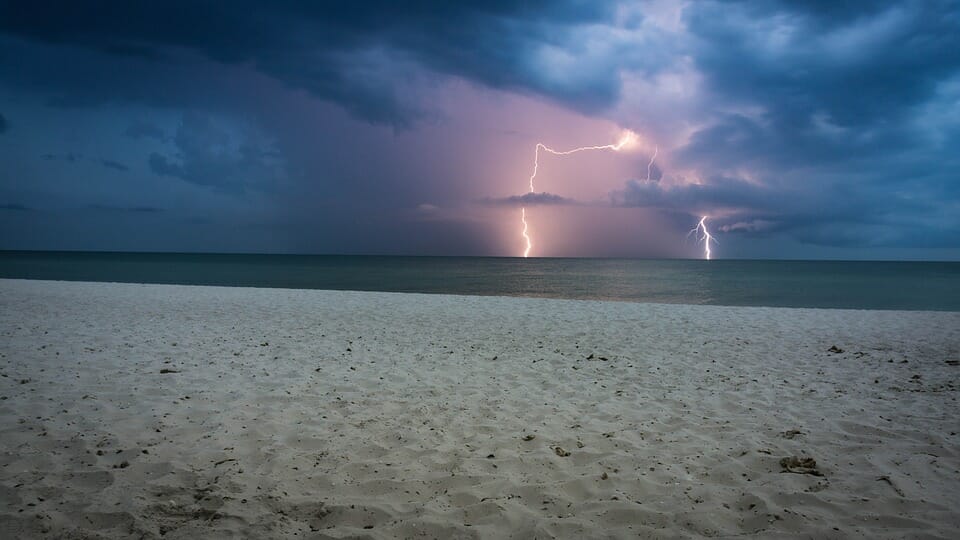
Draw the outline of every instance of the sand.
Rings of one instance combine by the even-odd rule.
[[[745,308],[408,294],[0,280],[0,538],[555,538],[664,538],[756,536],[766,538],[956,538],[960,527],[960,361],[960,313]]]

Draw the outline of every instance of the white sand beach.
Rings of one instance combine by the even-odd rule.
[[[749,308],[383,293],[0,280],[0,538],[667,538],[755,536],[765,538],[957,538],[960,523],[960,313]],[[788,467],[781,460],[793,457],[814,459]]]

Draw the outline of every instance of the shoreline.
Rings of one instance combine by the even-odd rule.
[[[0,279],[0,462],[0,533],[12,537],[76,536],[178,538],[242,535],[285,538],[506,537],[688,537],[751,534],[779,537],[950,537],[960,525],[960,512],[952,502],[960,492],[960,442],[956,422],[960,351],[960,312],[720,306],[523,297]],[[814,458],[813,475],[780,461],[790,457]]]
[[[336,289],[252,286],[244,285],[200,284],[141,282],[121,281],[93,281],[54,279],[12,278],[0,277],[0,282],[22,282],[94,284],[132,286],[156,286],[241,289],[267,291],[299,291],[304,292],[376,294],[449,297],[510,299],[527,300],[543,300],[567,302],[593,302],[619,304],[634,304],[658,306],[674,306],[707,307],[730,309],[763,309],[829,311],[920,313],[953,313],[960,314],[960,309],[935,309],[858,308],[842,307],[814,307],[767,305],[752,305],[670,302],[662,302],[642,300],[628,298],[616,299],[602,297],[594,298],[576,298],[545,296],[494,294],[482,294],[439,292],[378,290],[358,289]]]
[[[288,257],[263,255],[80,253],[66,254],[0,254],[0,277],[82,281],[184,284],[329,290],[355,290],[571,299],[704,305],[944,311],[960,311],[960,263],[928,262],[796,261],[573,259],[489,259],[462,257],[431,259],[404,257]]]

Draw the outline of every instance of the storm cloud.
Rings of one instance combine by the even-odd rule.
[[[584,110],[593,110],[611,104],[618,95],[618,67],[612,56],[628,44],[614,39],[600,51],[588,51],[572,42],[584,27],[613,21],[616,5],[602,2],[421,2],[410,4],[376,0],[354,5],[240,1],[226,4],[178,1],[141,4],[117,1],[102,2],[97,10],[71,2],[7,3],[0,6],[0,31],[23,42],[80,48],[91,53],[79,59],[86,65],[71,66],[68,74],[26,68],[21,78],[42,84],[62,83],[67,92],[56,97],[56,104],[80,106],[117,98],[164,102],[163,86],[153,89],[143,84],[142,65],[184,66],[190,61],[183,51],[217,63],[252,66],[258,71],[326,99],[334,100],[363,119],[405,126],[422,113],[414,100],[393,91],[397,81],[410,76],[410,65],[463,77],[493,87],[543,94]],[[93,64],[109,64],[120,60],[135,70],[105,70]],[[25,68],[35,57],[11,63]],[[566,70],[578,70],[578,77],[569,77]],[[539,69],[561,63],[562,69]]]
[[[176,151],[170,156],[155,152],[150,154],[148,162],[150,170],[158,175],[174,177],[191,183],[233,191],[243,191],[250,188],[264,189],[284,175],[283,164],[276,152],[263,148],[254,140],[251,132],[220,124],[211,115],[185,114],[172,140]]]
[[[672,2],[391,2],[376,0],[355,5],[280,1],[130,3],[111,0],[93,7],[70,2],[0,2],[0,163],[0,198],[33,208],[156,207],[158,247],[207,237],[233,249],[304,251],[373,250],[418,253],[514,254],[515,231],[496,216],[516,206],[546,206],[535,219],[564,219],[583,211],[587,228],[603,219],[601,209],[659,216],[663,226],[682,232],[706,214],[725,249],[747,256],[778,257],[782,239],[811,248],[841,248],[851,258],[910,253],[918,247],[940,250],[929,256],[960,259],[960,4],[950,1],[825,2],[792,0]],[[635,152],[547,161],[546,192],[500,197],[524,187],[533,145],[543,140],[559,149],[613,142],[622,128],[637,132],[643,147]],[[205,235],[164,238],[163,224],[186,231],[202,222]],[[48,237],[85,218],[58,215]],[[655,147],[660,152],[647,182],[647,159]],[[578,229],[585,245],[597,241]],[[255,227],[261,236],[235,233]]]

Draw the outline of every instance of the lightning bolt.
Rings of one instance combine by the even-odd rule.
[[[559,151],[551,148],[541,143],[537,143],[535,150],[535,158],[533,172],[529,179],[529,193],[535,192],[534,185],[534,180],[538,174],[539,156],[540,150],[559,156],[568,155],[584,151],[595,150],[608,150],[619,151],[625,146],[633,143],[637,140],[637,135],[630,131],[624,133],[616,144],[612,144],[595,146],[586,146],[564,151]]]
[[[535,157],[533,171],[529,179],[529,193],[535,193],[534,182],[538,172],[539,162],[539,154],[541,150],[555,155],[562,156],[568,155],[584,151],[597,150],[608,150],[619,151],[626,146],[631,145],[636,142],[637,136],[633,131],[626,130],[616,144],[580,147],[564,151],[559,151],[538,142],[535,148]],[[523,257],[527,258],[532,247],[532,242],[528,234],[528,225],[525,218],[525,208],[521,208],[522,235],[526,241],[526,247]],[[650,174],[650,166],[648,166],[648,179]]]
[[[526,246],[523,257],[527,258],[532,247],[532,243],[530,238],[528,235],[528,225],[525,218],[525,208],[522,208],[521,219],[523,226],[521,233],[526,242]]]
[[[646,181],[649,182],[651,181],[651,169],[657,156],[658,152],[658,146],[659,145],[655,146],[655,150],[648,164],[648,168]]]
[[[696,226],[688,232],[687,237],[694,236],[698,242],[700,241],[704,242],[704,251],[706,260],[710,260],[711,258],[710,242],[716,242],[716,241],[709,232],[705,223],[707,216],[703,216]],[[702,231],[702,236],[698,236]]]

